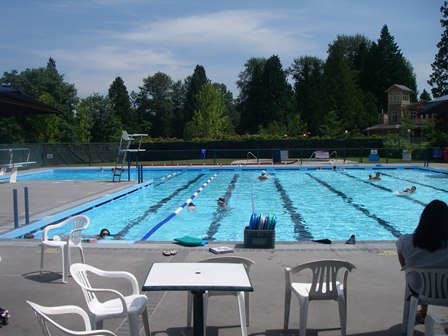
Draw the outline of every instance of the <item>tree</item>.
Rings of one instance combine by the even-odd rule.
[[[361,77],[361,81],[366,83],[368,90],[373,93],[378,100],[378,109],[387,110],[387,96],[384,91],[394,84],[401,84],[406,86],[415,92],[411,96],[411,100],[415,102],[417,93],[416,77],[411,63],[402,55],[401,51],[397,45],[394,38],[389,31],[387,25],[384,25],[382,29],[377,43],[373,43],[370,49],[366,63],[365,70]]]
[[[90,142],[115,142],[121,137],[121,130],[119,121],[115,115],[113,109],[111,102],[108,97],[104,97],[98,94],[94,94],[82,100],[81,101],[77,109],[81,112],[82,117],[82,121],[91,121],[90,136]]]
[[[287,122],[291,115],[292,99],[292,91],[291,87],[287,81],[286,72],[282,69],[282,65],[278,56],[273,54],[266,62],[263,69],[261,90],[262,94],[262,105],[258,115],[259,124],[266,127],[271,123],[275,121],[280,123],[286,126]]]
[[[149,119],[153,126],[150,132],[152,137],[169,137],[172,133],[172,124],[174,116],[173,111],[173,82],[170,76],[161,72],[158,72],[152,76],[149,76],[143,80],[143,86],[140,88],[142,96],[145,100],[146,109],[145,112],[145,118]]]
[[[267,60],[264,58],[250,58],[245,64],[245,70],[240,73],[237,83],[240,93],[237,99],[237,108],[240,112],[241,117],[238,129],[240,133],[254,134],[258,129],[259,121],[258,116],[263,107],[263,103],[262,78],[264,66]]]
[[[335,138],[344,134],[344,128],[341,121],[336,112],[336,111],[332,110],[327,113],[323,122],[319,130],[320,134],[324,137],[333,138]]]
[[[427,83],[433,88],[431,90],[433,97],[439,97],[448,94],[448,2],[444,1],[443,5],[441,6],[440,10],[443,16],[440,22],[443,30],[440,41],[437,43],[438,52],[435,56],[435,60],[432,64],[432,69],[433,71]]]
[[[358,131],[364,127],[369,125],[370,120],[367,118],[362,101],[362,94],[354,79],[354,74],[349,67],[344,55],[344,50],[343,45],[336,43],[329,47],[329,54],[324,67],[322,90],[321,92],[322,96],[320,109],[323,116],[328,111],[333,111],[344,128],[354,132]]]
[[[205,70],[203,66],[197,65],[194,70],[193,75],[186,79],[186,93],[184,102],[183,115],[178,115],[178,120],[177,118],[176,125],[178,126],[177,133],[178,135],[182,135],[183,128],[186,123],[192,119],[194,112],[197,108],[197,96],[203,85],[211,82],[207,79]]]
[[[294,80],[294,89],[295,105],[298,116],[301,119],[308,125],[308,131],[312,134],[317,134],[317,133],[321,119],[319,115],[319,102],[321,98],[321,87],[323,76],[323,70],[324,62],[319,58],[311,56],[305,56],[295,59],[289,70]]]
[[[220,139],[223,135],[230,134],[233,132],[230,119],[227,114],[220,90],[215,86],[209,83],[204,85],[199,92],[196,99],[197,108],[194,113],[192,120],[187,123],[185,129],[185,137],[188,139],[198,138],[209,139]]]
[[[65,112],[55,116],[55,121],[48,124],[44,134],[38,140],[34,137],[42,132],[35,127],[41,127],[42,123],[37,121],[38,119],[42,120],[41,116],[20,117],[10,118],[7,122],[11,128],[15,128],[19,127],[22,135],[20,141],[32,142],[41,141],[45,138],[49,141],[69,142],[74,141],[76,132],[74,117],[74,111],[78,101],[75,86],[64,81],[64,77],[57,70],[55,61],[50,57],[46,67],[27,69],[19,74],[17,70],[13,70],[10,72],[5,72],[0,79],[1,83],[7,85],[17,88],[30,95],[38,99],[44,100],[48,104],[60,109]],[[57,134],[57,139],[53,138],[53,134]],[[56,127],[51,131],[49,127]]]
[[[112,108],[119,124],[121,124],[121,128],[128,131],[130,133],[134,133],[138,130],[135,129],[135,117],[131,108],[129,95],[126,87],[122,78],[117,76],[109,88],[108,93],[108,97],[112,105]]]

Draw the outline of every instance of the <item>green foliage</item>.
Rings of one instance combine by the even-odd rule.
[[[319,114],[319,102],[321,98],[321,89],[323,77],[323,69],[324,63],[320,58],[309,56],[303,56],[305,57],[296,58],[288,71],[292,76],[294,80],[294,87],[295,107],[298,114],[308,126],[308,130],[313,134],[317,134],[321,118]]]
[[[181,136],[185,126],[187,122],[191,121],[195,112],[197,109],[197,98],[200,91],[203,85],[210,83],[209,79],[206,77],[206,73],[204,67],[200,65],[197,65],[194,70],[193,75],[187,78],[185,82],[186,87],[186,91],[185,96],[183,107],[183,114],[177,115],[176,124],[178,127],[176,134]]]
[[[226,110],[222,95],[219,89],[211,84],[204,84],[197,95],[196,102],[197,108],[194,113],[192,120],[186,124],[184,137],[187,139],[200,138],[217,139],[221,139],[224,134],[229,134],[233,132],[232,124]]]
[[[78,123],[83,126],[81,138],[83,140],[89,140],[89,142],[116,142],[121,135],[121,127],[119,120],[115,114],[111,103],[108,97],[104,97],[98,94],[94,94],[84,99],[82,99],[78,107],[79,112]]]
[[[120,128],[126,130],[130,133],[134,133],[136,131],[135,118],[134,114],[131,108],[129,96],[127,89],[122,78],[117,76],[114,81],[109,88],[108,93],[108,97],[111,103],[114,114],[117,121],[121,126]]]
[[[440,41],[437,43],[438,52],[435,56],[435,60],[432,64],[432,69],[433,71],[428,82],[428,83],[433,88],[431,89],[433,97],[439,97],[448,94],[448,26],[448,2],[444,0],[444,2],[440,9],[442,16],[440,23],[443,30]]]
[[[324,121],[319,130],[319,131],[322,136],[322,138],[334,138],[339,137],[344,135],[345,131],[343,127],[342,123],[337,114],[335,111],[329,111],[325,117]]]
[[[149,76],[143,80],[143,86],[140,88],[142,101],[141,102],[144,108],[139,110],[140,114],[140,120],[145,120],[156,126],[150,129],[145,129],[144,132],[149,134],[154,137],[168,137],[172,135],[173,122],[174,118],[174,104],[173,100],[174,84],[170,76],[160,72],[158,72],[152,76]]]

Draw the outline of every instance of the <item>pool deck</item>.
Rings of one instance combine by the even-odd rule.
[[[289,331],[283,331],[284,279],[284,267],[297,265],[308,261],[327,258],[348,260],[357,267],[349,276],[348,287],[348,319],[347,334],[369,336],[400,335],[404,288],[404,275],[400,270],[393,241],[380,242],[358,242],[354,245],[347,245],[343,242],[334,242],[328,245],[310,242],[292,243],[276,243],[275,249],[245,249],[240,242],[212,243],[203,247],[182,247],[169,242],[112,244],[105,242],[83,245],[87,263],[108,270],[124,270],[133,273],[141,286],[151,264],[155,262],[194,262],[215,255],[207,251],[210,246],[232,246],[235,250],[234,254],[252,259],[255,263],[250,275],[255,290],[250,295],[250,324],[247,334],[254,336],[298,335],[298,321],[297,300],[293,299]],[[41,334],[38,324],[25,300],[30,300],[43,305],[74,304],[86,308],[83,296],[73,279],[69,278],[68,284],[61,284],[61,263],[59,250],[51,250],[46,255],[47,271],[41,279],[39,275],[40,249],[38,240],[0,240],[0,307],[9,309],[11,316],[10,324],[0,329],[2,335],[24,336]],[[12,200],[12,189],[18,189],[19,199],[23,197],[23,187],[28,185],[30,197],[30,212],[33,219],[65,209],[129,186],[128,182],[113,183],[111,182],[49,182],[22,182],[0,185],[0,228],[4,231],[11,229],[12,213],[12,202],[8,205],[8,198]],[[191,329],[186,329],[186,292],[146,292],[149,301],[151,336],[192,335]],[[210,298],[207,325],[207,335],[241,335],[235,297]],[[340,335],[336,302],[310,302],[307,335]],[[126,320],[105,320],[105,327],[119,335],[129,335]],[[439,306],[429,310],[446,317],[448,312]],[[166,257],[161,252],[175,248],[178,252],[175,256]],[[423,325],[417,325],[415,335],[423,335]],[[76,321],[69,321],[67,325],[75,328]],[[434,168],[446,168],[446,165],[431,165]],[[79,261],[79,256],[74,252],[73,261]]]

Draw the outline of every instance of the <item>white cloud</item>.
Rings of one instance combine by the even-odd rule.
[[[297,39],[298,32],[304,28],[299,28],[293,31],[289,30],[284,31],[274,27],[273,22],[285,19],[286,13],[271,11],[261,11],[235,10],[217,12],[203,15],[199,15],[163,20],[142,24],[133,31],[120,35],[123,40],[147,44],[156,43],[164,45],[190,46],[194,48],[198,45],[203,45],[203,51],[207,53],[207,48],[212,49],[220,48],[224,52],[228,49],[243,51],[250,51],[254,53],[278,53],[289,52],[300,45],[306,49],[310,41]]]

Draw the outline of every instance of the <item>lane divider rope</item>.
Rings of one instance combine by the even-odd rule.
[[[194,193],[180,206],[172,213],[156,225],[139,240],[146,240],[156,232],[159,228],[170,220],[178,214],[190,203],[191,203],[194,198],[218,175],[218,173],[214,174],[214,175],[201,185],[201,187]]]

